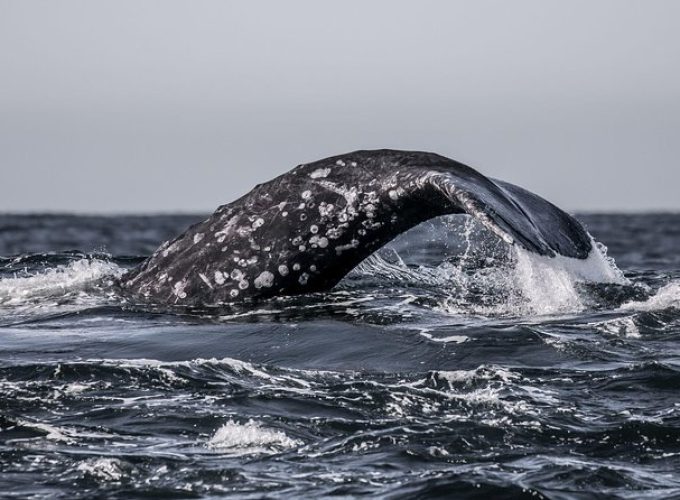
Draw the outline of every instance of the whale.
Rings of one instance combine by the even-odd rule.
[[[147,259],[119,279],[119,287],[130,300],[170,305],[209,305],[317,292],[329,290],[362,261],[398,235],[429,219],[446,214],[469,214],[508,244],[547,257],[562,256],[586,260],[593,247],[589,234],[576,219],[536,194],[510,183],[487,177],[471,167],[435,153],[383,149],[355,151],[300,165],[286,173],[256,186],[242,197],[220,207],[207,219],[192,226],[175,238],[165,242]]]

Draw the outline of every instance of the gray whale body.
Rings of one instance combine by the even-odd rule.
[[[390,150],[352,152],[301,165],[269,182],[258,185],[243,197],[220,207],[206,220],[192,226],[174,240],[166,242],[142,264],[124,275],[119,284],[124,294],[133,300],[160,304],[203,305],[329,290],[365,258],[399,234],[428,219],[445,214],[468,213],[509,243],[541,255],[586,259],[592,248],[590,237],[578,221],[541,197],[512,184],[488,178],[466,165],[433,153]]]

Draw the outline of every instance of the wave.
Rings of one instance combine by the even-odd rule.
[[[186,494],[185,485],[193,485],[202,495],[249,494],[251,485],[276,484],[278,497],[292,491],[292,496],[308,495],[314,484],[313,496],[330,496],[341,481],[343,487],[371,484],[371,493],[431,491],[429,481],[441,473],[488,485],[498,483],[498,494],[517,482],[517,474],[550,491],[541,477],[584,477],[598,484],[615,472],[622,476],[608,486],[613,497],[634,485],[660,488],[676,484],[668,457],[678,455],[678,407],[669,403],[680,380],[680,370],[673,364],[650,362],[616,363],[574,367],[535,367],[482,364],[470,369],[381,372],[300,370],[227,358],[180,361],[93,358],[85,361],[66,361],[8,366],[0,369],[0,391],[5,395],[0,425],[6,443],[18,450],[7,458],[7,469],[34,468],[33,457],[51,453],[42,466],[46,476],[90,494],[89,488],[126,487],[125,493],[149,487]],[[451,477],[430,492],[451,492]],[[637,391],[645,391],[645,405],[636,404]],[[650,466],[639,466],[640,455]],[[62,389],[80,383],[78,390]],[[360,495],[361,489],[344,492]]]

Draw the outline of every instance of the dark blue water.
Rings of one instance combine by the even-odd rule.
[[[605,244],[625,278],[603,260],[586,264],[541,259],[507,249],[462,216],[421,225],[359,268],[330,293],[200,309],[164,309],[126,302],[115,293],[114,278],[143,260],[162,242],[202,217],[178,216],[128,217],[0,216],[0,496],[25,498],[262,497],[380,496],[390,498],[523,498],[652,498],[680,496],[680,215],[585,215],[580,217],[597,240]]]

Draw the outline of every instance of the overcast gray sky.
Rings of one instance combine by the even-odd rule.
[[[428,149],[465,162],[486,173],[523,186],[570,210],[680,210],[680,2],[659,0],[367,1],[170,1],[62,1],[0,0],[0,211],[154,212],[175,211],[209,211],[300,163],[361,148]]]

